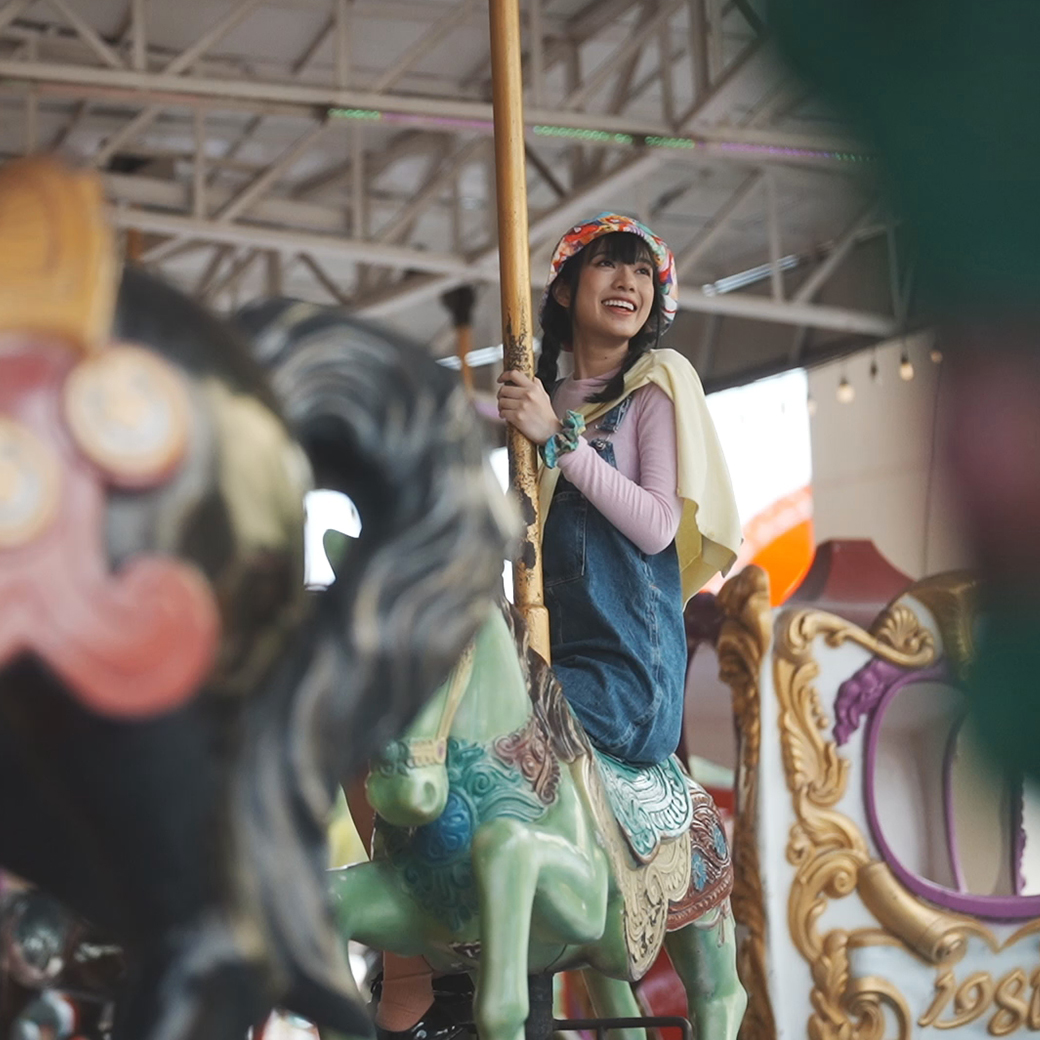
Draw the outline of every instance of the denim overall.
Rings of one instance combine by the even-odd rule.
[[[546,520],[543,538],[545,597],[550,623],[552,665],[568,702],[596,747],[616,757],[640,765],[660,762],[677,749],[681,726],[687,656],[679,565],[674,542],[659,554],[647,555],[613,525],[561,473]],[[630,395],[609,411],[598,423],[598,433],[608,434],[618,430],[631,403]],[[588,443],[615,469],[614,446],[599,437]]]

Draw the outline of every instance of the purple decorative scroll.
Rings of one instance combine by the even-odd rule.
[[[1013,825],[1012,874],[1016,893],[1020,895],[1027,884],[1023,869],[1024,859],[1027,841],[1024,819],[1024,804],[1025,798],[1024,781],[1020,776],[1014,786],[1013,795]]]
[[[960,861],[956,830],[956,818],[953,797],[953,773],[956,757],[957,742],[965,719],[961,719],[951,727],[944,754],[943,769],[943,801],[947,851],[957,889],[960,893],[967,893],[967,887]]]
[[[834,735],[838,746],[844,745],[857,730],[863,718],[871,713],[895,682],[910,675],[916,675],[899,666],[875,657],[840,686],[835,703],[835,716]]]
[[[911,892],[942,907],[989,920],[1019,921],[1040,916],[1040,895],[988,896],[958,892],[922,878],[905,867],[885,839],[879,820],[874,792],[877,749],[883,717],[887,708],[904,687],[917,683],[942,680],[947,677],[941,664],[922,670],[906,672],[889,682],[878,700],[870,700],[869,706],[861,709],[857,716],[852,709],[849,714],[853,732],[863,716],[869,714],[865,739],[864,776],[864,796],[867,818],[872,835],[884,860],[897,878]],[[849,683],[853,682],[867,669],[862,669]]]

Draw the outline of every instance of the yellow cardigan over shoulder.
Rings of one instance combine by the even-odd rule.
[[[676,539],[684,603],[697,592],[719,571],[725,573],[735,560],[742,539],[740,523],[728,469],[697,372],[685,357],[672,349],[649,350],[626,375],[623,394],[615,401],[586,403],[579,409],[589,425],[641,386],[652,382],[666,392],[675,406],[677,459],[677,493],[685,502]],[[543,526],[550,507],[560,470],[542,465],[539,478],[539,502]]]

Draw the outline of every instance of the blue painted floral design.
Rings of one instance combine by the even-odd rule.
[[[444,864],[469,848],[474,829],[474,822],[470,804],[458,791],[452,790],[448,796],[444,811],[437,819],[416,829],[413,838],[413,848],[418,855],[432,865]]]
[[[716,824],[713,828],[712,839],[716,855],[721,859],[725,859],[728,853],[726,840],[720,825]]]
[[[708,879],[708,870],[707,865],[703,857],[699,851],[694,851],[692,859],[692,878],[695,888],[699,891],[703,891]]]

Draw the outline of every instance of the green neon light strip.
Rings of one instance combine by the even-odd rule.
[[[691,149],[697,147],[697,141],[688,138],[653,136],[648,136],[643,140],[647,147],[654,147],[680,149]]]
[[[328,111],[329,117],[368,121],[381,121],[383,114],[380,110],[375,110],[355,108],[333,108]]]
[[[599,130],[540,125],[536,125],[532,128],[535,135],[629,145],[633,144],[635,140],[633,136],[625,133],[616,133]]]
[[[873,157],[866,153],[850,153],[733,142],[701,142],[693,138],[651,135],[641,136],[602,130],[537,124],[531,127],[533,134],[540,136],[617,145],[676,150],[690,150],[700,147],[709,147],[714,151],[741,153],[752,155],[775,155],[796,158],[827,159],[850,163],[870,161]],[[329,117],[369,122],[424,124],[471,130],[485,131],[493,128],[491,121],[461,119],[433,116],[417,116],[371,109],[353,108],[330,108],[327,113]]]

